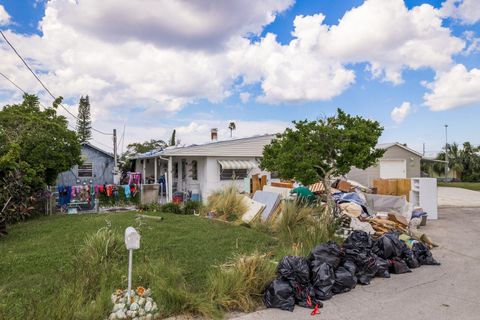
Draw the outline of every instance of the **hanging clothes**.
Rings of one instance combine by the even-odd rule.
[[[99,188],[99,192],[103,194],[104,192],[105,194],[105,186],[104,185],[100,185]]]
[[[113,187],[112,185],[108,185],[106,188],[106,193],[108,197],[111,197],[113,194]]]
[[[130,186],[128,185],[124,185],[122,186],[124,191],[125,197],[127,199],[129,199],[131,197]]]

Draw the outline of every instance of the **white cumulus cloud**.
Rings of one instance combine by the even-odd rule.
[[[401,106],[397,107],[394,108],[391,112],[391,117],[394,122],[398,124],[402,123],[411,111],[411,106],[410,102],[403,102]]]
[[[293,4],[293,0],[231,0],[227,1],[207,0],[198,1],[194,0],[142,0],[140,3],[136,1],[98,0],[67,1],[61,0],[54,0],[56,6],[61,13],[59,17],[60,22],[73,27],[77,30],[102,39],[109,42],[122,42],[132,40],[148,42],[160,47],[172,47],[210,49],[220,47],[227,42],[230,38],[252,34],[258,35],[262,30],[264,26],[274,21],[276,14],[285,10]]]
[[[480,21],[480,1],[476,0],[446,0],[442,5],[441,11],[444,16],[451,17],[460,21],[465,24],[474,24]]]
[[[440,111],[465,106],[470,106],[476,104],[480,105],[480,69],[474,68],[469,70],[462,64],[457,64],[447,71],[438,73],[433,82],[425,84],[430,91],[424,95],[424,103],[433,111]]]
[[[0,26],[2,26],[10,24],[10,22],[11,18],[7,11],[5,10],[4,6],[0,4]]]

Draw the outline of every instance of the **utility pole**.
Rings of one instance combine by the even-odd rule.
[[[113,141],[114,159],[114,168],[113,170],[114,184],[118,184],[119,182],[117,178],[117,140],[116,129],[113,129]]]
[[[425,157],[425,141],[423,144],[423,157]]]
[[[448,143],[447,130],[448,126],[449,125],[445,124],[445,136],[446,140],[445,145],[445,182],[447,182],[448,178]]]

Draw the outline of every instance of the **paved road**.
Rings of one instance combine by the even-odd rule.
[[[445,187],[438,187],[438,207],[480,207],[480,192],[461,188]]]
[[[237,317],[238,320],[283,319],[373,320],[377,319],[402,320],[445,320],[449,319],[476,320],[480,319],[480,208],[442,208],[439,212],[439,219],[435,221],[430,221],[424,229],[440,247],[433,250],[434,257],[441,262],[442,266],[423,266],[410,273],[399,275],[394,275],[389,279],[375,278],[369,286],[358,286],[350,292],[335,296],[330,300],[325,302],[321,314],[312,317],[309,310],[296,306],[293,313],[276,309],[268,309]]]

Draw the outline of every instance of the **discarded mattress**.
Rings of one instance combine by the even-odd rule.
[[[287,199],[291,198],[291,197],[290,193],[292,189],[288,188],[277,187],[273,186],[266,185],[263,187],[263,191],[269,192],[276,193],[280,194],[282,199]]]
[[[367,201],[367,206],[373,213],[382,212],[390,212],[394,211],[404,216],[409,220],[411,215],[409,212],[409,204],[407,201],[405,196],[377,195],[379,194],[365,194]]]
[[[280,194],[272,192],[260,191],[256,191],[253,197],[253,201],[254,200],[265,205],[265,208],[261,214],[261,222],[263,222],[267,221],[272,214],[280,203]]]
[[[245,196],[241,199],[247,209],[246,213],[242,216],[242,221],[246,223],[250,223],[256,219],[265,208],[265,205],[249,198],[249,197]]]

